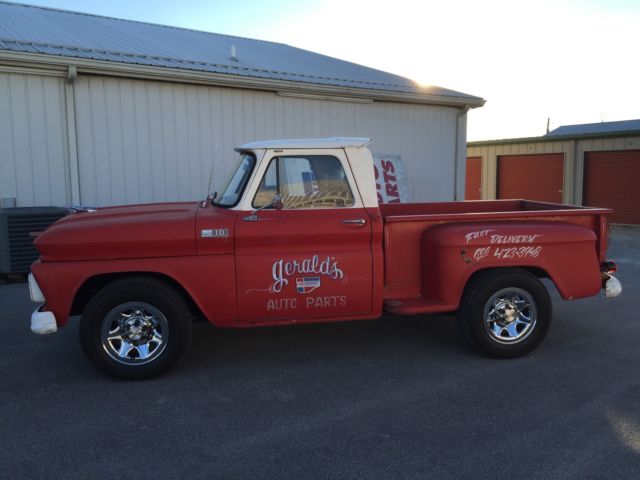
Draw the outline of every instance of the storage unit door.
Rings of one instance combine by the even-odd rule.
[[[640,150],[628,150],[625,151],[585,152],[584,176],[583,205],[587,206],[612,208],[616,211],[608,220],[613,223],[634,224],[640,224]]]
[[[465,200],[481,200],[481,157],[468,157],[466,164],[466,173],[465,196]]]
[[[502,156],[498,157],[498,180],[497,193],[499,199],[523,199],[557,203],[562,203],[562,197],[564,162],[564,153],[551,154],[517,155]]]

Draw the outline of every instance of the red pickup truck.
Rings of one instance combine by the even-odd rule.
[[[549,278],[565,300],[596,295],[604,287],[608,297],[619,294],[622,286],[612,275],[616,267],[606,256],[609,210],[517,200],[399,204],[379,204],[368,138],[332,138],[304,140],[279,140],[250,143],[238,148],[238,164],[220,194],[195,203],[170,203],[116,207],[77,212],[58,221],[36,239],[35,244],[42,257],[33,265],[29,281],[32,300],[43,304],[31,316],[31,329],[36,333],[50,333],[67,324],[71,315],[80,315],[80,340],[89,358],[112,376],[136,379],[159,375],[174,365],[189,344],[193,318],[201,317],[219,327],[244,327],[379,318],[385,311],[399,315],[456,312],[461,332],[471,344],[487,354],[503,358],[524,355],[540,343],[549,329],[552,313],[550,297],[540,278]],[[384,172],[393,176],[392,164]]]

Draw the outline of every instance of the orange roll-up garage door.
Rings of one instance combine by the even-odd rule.
[[[629,150],[625,151],[585,152],[583,205],[588,206],[613,208],[615,212],[608,220],[613,223],[640,224],[640,150]]]
[[[465,200],[481,200],[481,157],[468,157],[466,164],[466,173],[465,196]]]
[[[498,180],[497,193],[499,199],[524,199],[558,203],[562,203],[562,196],[564,161],[564,153],[551,154],[519,155],[499,156],[498,161]]]

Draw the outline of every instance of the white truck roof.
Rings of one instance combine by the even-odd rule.
[[[244,144],[238,148],[250,150],[257,149],[322,149],[358,147],[363,147],[371,143],[371,138],[347,137],[330,137],[326,138],[311,138],[289,139],[280,139],[256,141]]]

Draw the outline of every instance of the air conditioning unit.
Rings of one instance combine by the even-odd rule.
[[[33,244],[34,239],[51,224],[69,213],[69,209],[58,207],[21,207],[17,208],[0,208],[0,274],[16,274],[29,272],[31,264],[40,256]]]

